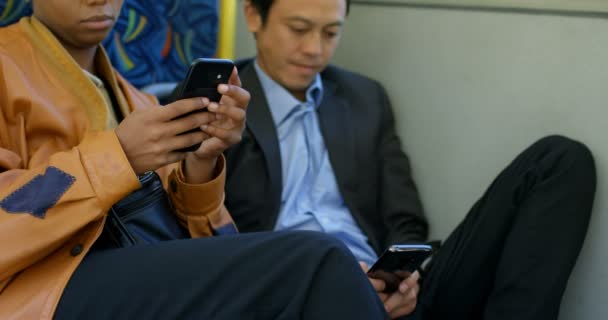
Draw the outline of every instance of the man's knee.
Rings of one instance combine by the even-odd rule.
[[[553,135],[542,138],[534,144],[544,149],[549,150],[557,154],[560,159],[568,165],[574,165],[582,173],[586,172],[591,175],[595,176],[595,162],[591,151],[584,143],[559,135]]]
[[[576,156],[586,161],[593,161],[593,157],[591,152],[587,146],[581,142],[577,141],[565,136],[561,135],[552,135],[541,138],[534,144],[542,146],[545,148],[556,150],[562,153]]]
[[[290,241],[297,244],[303,255],[328,256],[333,256],[340,257],[340,259],[350,259],[354,261],[353,255],[343,242],[333,236],[321,232],[311,231],[292,231],[284,233],[285,241]]]
[[[312,231],[289,231],[291,232],[286,232],[285,236],[298,242],[318,249],[321,248],[329,248],[348,251],[348,248],[340,240],[335,237],[322,232]]]

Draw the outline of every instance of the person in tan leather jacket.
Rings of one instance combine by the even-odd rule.
[[[113,69],[100,43],[112,28],[124,1],[116,0],[34,0],[33,15],[0,30],[0,242],[0,319],[151,319],[230,319],[319,318],[378,319],[387,317],[384,309],[351,254],[339,242],[321,234],[300,232],[211,237],[220,230],[237,232],[223,204],[225,172],[223,150],[241,140],[249,98],[234,70],[229,85],[219,85],[218,90],[223,96],[220,103],[211,103],[205,98],[186,99],[161,107],[155,98],[139,92]],[[102,232],[108,210],[115,203],[140,187],[137,175],[151,170],[158,171],[176,209],[178,219],[196,239],[105,250],[90,249]],[[202,141],[201,148],[189,154],[173,151]],[[175,119],[181,115],[204,108],[210,110]],[[202,130],[186,134],[178,134],[198,127]]]

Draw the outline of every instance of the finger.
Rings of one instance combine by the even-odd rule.
[[[406,293],[406,291],[413,287],[417,285],[420,277],[420,275],[418,271],[416,271],[402,281],[399,286],[399,291],[402,293]]]
[[[160,120],[168,121],[172,120],[193,111],[202,109],[207,107],[209,103],[209,99],[205,97],[196,97],[187,99],[179,100],[162,107],[162,119]]]
[[[217,91],[223,95],[220,101],[222,103],[229,103],[226,98],[226,97],[230,99],[234,100],[236,106],[242,109],[246,109],[250,100],[250,93],[246,90],[238,86],[229,84],[220,84]]]
[[[221,140],[228,146],[238,143],[241,141],[242,136],[240,131],[236,131],[233,129],[227,129],[221,128],[211,125],[204,125],[200,127],[203,131],[213,137],[215,137]]]
[[[229,84],[234,85],[240,87],[242,87],[241,81],[239,76],[238,75],[238,69],[235,67],[234,67],[228,82]]]
[[[420,286],[419,284],[415,284],[412,288],[412,291],[411,289],[410,294],[414,295],[414,298],[415,296],[417,300],[417,297],[420,291]]]
[[[389,314],[395,310],[404,306],[410,305],[417,300],[417,290],[413,289],[404,294],[398,291],[395,292],[388,297],[384,303],[385,308]]]
[[[417,285],[413,287],[405,294],[398,292],[395,293],[391,300],[387,299],[384,303],[387,310],[393,319],[410,313],[414,310],[417,304],[417,299],[419,290],[419,286]],[[393,297],[398,296],[399,298]]]
[[[368,265],[366,265],[368,264],[362,261],[360,261],[359,264],[362,269],[364,273],[368,273],[367,272],[369,269]]]
[[[167,149],[173,152],[180,149],[187,148],[192,146],[203,142],[205,138],[206,134],[199,130],[194,131],[194,132],[177,135],[168,139],[166,143]]]
[[[166,131],[168,135],[177,135],[188,131],[193,129],[197,129],[204,125],[209,124],[217,119],[216,115],[211,112],[206,112],[206,110],[195,110],[194,112],[177,118],[172,120],[167,123]]]
[[[373,287],[376,292],[380,293],[384,291],[386,286],[385,282],[383,280],[371,278],[368,278]]]
[[[390,295],[385,293],[380,292],[379,294],[378,292],[378,295],[380,299],[382,302],[383,303],[388,299]]]
[[[215,115],[216,120],[221,121],[225,120],[227,117],[225,115],[218,113],[214,113]]]
[[[387,312],[390,313],[395,309],[399,307],[400,307],[406,303],[404,295],[397,291],[389,295],[387,299],[384,302],[384,306]]]
[[[195,129],[200,129],[201,126],[209,124],[218,119],[217,118],[215,113],[209,112],[205,109],[200,110],[195,110],[179,117],[166,122],[165,133],[172,136],[186,132]]]
[[[417,305],[418,288],[416,286],[415,290],[414,287],[406,297],[403,304],[398,306],[392,310],[391,309],[390,313],[391,318],[396,318],[408,315],[414,311]]]
[[[398,270],[394,273],[401,279],[405,279],[409,277],[412,273],[407,271],[402,270]]]
[[[215,157],[224,151],[228,147],[223,141],[219,139],[214,137],[206,138],[202,143],[200,148],[194,152],[199,158],[206,158]]]
[[[242,108],[234,106],[228,103],[224,104],[219,104],[213,102],[209,104],[208,108],[211,112],[227,116],[229,118],[239,123],[244,121],[246,116],[246,111]]]

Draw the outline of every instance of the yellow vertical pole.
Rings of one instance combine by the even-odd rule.
[[[234,59],[235,53],[234,51],[235,43],[236,15],[237,11],[237,0],[219,0],[219,22],[218,43],[216,56],[219,58]]]

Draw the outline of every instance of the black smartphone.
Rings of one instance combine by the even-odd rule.
[[[384,292],[389,293],[396,291],[401,281],[418,269],[423,262],[432,254],[432,248],[430,245],[422,244],[398,244],[389,246],[368,271],[368,276],[372,278],[380,279],[385,281],[386,285]]]
[[[233,61],[226,59],[198,58],[192,62],[187,73],[184,81],[177,91],[176,100],[198,97],[207,97],[210,101],[219,102],[221,98],[221,94],[217,90],[218,84],[227,84],[234,68]],[[175,151],[182,152],[189,152],[197,150],[200,146],[200,143],[189,147],[180,149]],[[192,129],[181,134],[194,132],[199,129]],[[192,111],[179,117],[185,117],[193,113]],[[206,109],[194,111],[195,112],[200,112]]]
[[[190,66],[183,83],[177,95],[177,100],[196,97],[207,97],[210,101],[219,102],[221,96],[217,90],[217,86],[222,83],[227,84],[234,67],[233,61],[226,59],[198,58],[193,61]]]

